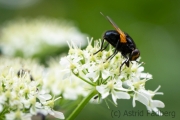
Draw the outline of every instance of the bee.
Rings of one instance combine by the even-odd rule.
[[[139,59],[140,53],[140,52],[136,47],[136,45],[132,38],[126,33],[121,30],[113,21],[110,17],[106,16],[106,17],[100,12],[112,25],[115,29],[116,30],[109,30],[104,33],[102,41],[100,48],[97,52],[94,53],[94,55],[101,51],[105,50],[108,46],[110,43],[115,49],[112,55],[109,56],[106,60],[106,62],[109,58],[111,60],[119,51],[125,59],[126,57],[126,60],[121,64],[120,69],[120,73],[121,71],[121,69],[124,64],[128,67],[129,67],[130,60],[131,61],[136,61],[138,57]],[[107,42],[107,43],[104,47],[104,40],[108,41]]]

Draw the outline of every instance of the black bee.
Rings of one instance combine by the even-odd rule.
[[[106,59],[107,61],[110,57],[111,59],[119,52],[121,52],[122,56],[126,58],[126,60],[122,63],[120,67],[120,72],[122,67],[125,63],[128,68],[129,66],[129,62],[132,61],[136,61],[139,56],[140,56],[140,52],[136,47],[136,45],[132,38],[126,33],[125,33],[112,21],[110,17],[106,16],[107,19],[112,25],[115,29],[116,30],[109,30],[104,33],[100,49],[96,52],[95,51],[94,55],[101,51],[105,50],[108,47],[109,43],[114,47],[115,47],[115,49],[112,55],[111,55]],[[104,40],[106,40],[108,42],[103,49]],[[102,13],[101,14],[104,16]]]

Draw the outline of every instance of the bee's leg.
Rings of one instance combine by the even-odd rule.
[[[106,60],[106,62],[109,58],[110,60],[119,52],[115,49],[114,53],[107,58]]]
[[[121,73],[121,69],[124,64],[126,64],[127,67],[129,67],[129,61],[130,63],[129,59],[126,59],[121,65],[119,70]]]
[[[112,55],[109,56],[106,60],[107,61],[110,57],[110,61],[118,52],[118,50],[117,49],[120,43],[119,39],[116,45],[115,49]]]
[[[92,55],[94,55],[98,53],[99,52],[104,50],[108,47],[109,43],[106,44],[104,48],[103,49],[104,40],[103,38],[100,49],[96,52]]]

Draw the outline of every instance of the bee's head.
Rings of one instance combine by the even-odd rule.
[[[140,51],[138,49],[134,49],[130,55],[129,58],[130,61],[135,61],[140,55]]]

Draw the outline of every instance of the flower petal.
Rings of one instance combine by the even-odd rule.
[[[108,70],[103,70],[102,73],[102,78],[105,79],[109,77],[110,75]]]
[[[157,115],[162,116],[163,115],[160,110],[156,109],[158,108],[153,108],[153,110]]]
[[[64,114],[61,112],[52,110],[52,111],[48,113],[55,117],[61,119],[65,119]]]
[[[102,96],[102,99],[106,98],[109,94],[109,90],[105,87],[107,86],[102,85],[101,86],[97,86],[96,89]]]
[[[95,82],[98,80],[99,76],[99,72],[89,72],[91,73],[87,73],[86,76],[88,78],[92,78],[94,83]]]
[[[112,98],[115,104],[117,105],[117,101],[116,103],[117,99],[130,99],[130,95],[129,94],[125,92],[119,92],[121,91],[116,92],[118,91],[114,91],[110,94],[112,94]]]
[[[46,102],[46,100],[48,100],[52,98],[53,97],[49,94],[41,94],[43,95],[39,95],[38,97],[41,103]]]
[[[140,78],[152,79],[152,75],[148,73],[141,73],[140,76]]]
[[[112,94],[112,98],[115,104],[117,105],[117,97],[115,93],[113,91]]]
[[[118,99],[130,99],[130,95],[128,93],[124,92],[118,92],[120,91],[116,92],[116,95]]]
[[[150,105],[148,104],[149,102],[148,98],[143,95],[139,93],[137,93],[137,97],[134,99],[137,100],[142,103],[146,106]]]
[[[154,107],[164,108],[165,106],[163,102],[159,100],[153,100],[152,103]]]
[[[135,100],[136,96],[136,92],[133,97],[133,101],[132,102],[134,108],[136,105],[135,101],[136,99]]]

